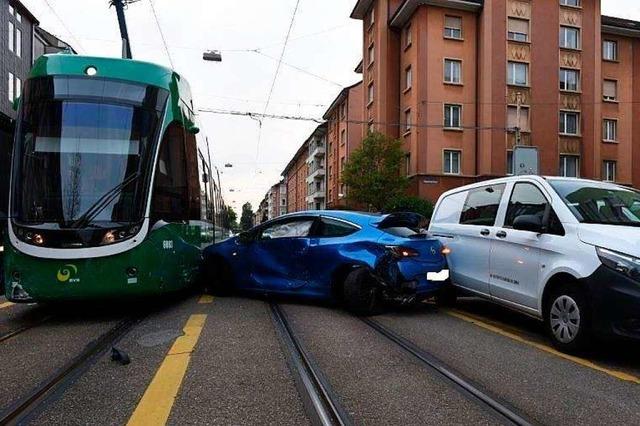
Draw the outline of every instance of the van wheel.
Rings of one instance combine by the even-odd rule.
[[[365,268],[358,268],[349,273],[345,280],[343,288],[344,301],[347,309],[356,315],[363,316],[375,315],[380,312],[380,291],[369,271]]]
[[[233,286],[233,274],[231,268],[227,262],[219,258],[215,258],[206,262],[204,266],[203,288],[206,293],[221,296],[227,296],[231,294]]]
[[[547,300],[545,308],[545,322],[548,333],[555,347],[564,352],[571,353],[575,353],[583,351],[588,347],[591,342],[591,324],[589,307],[585,293],[581,290],[573,286],[563,286],[553,291]]]
[[[436,295],[436,305],[443,307],[452,307],[456,305],[457,299],[457,291],[453,284],[448,280]]]

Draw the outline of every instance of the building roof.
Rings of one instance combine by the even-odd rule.
[[[316,134],[320,132],[323,134],[325,134],[327,130],[327,123],[323,123],[316,127],[309,137],[304,141],[290,161],[282,172],[282,176],[286,176],[288,173],[294,166],[299,159],[301,155],[305,153],[307,149],[308,145],[310,141]]]
[[[325,113],[323,117],[327,121],[334,110],[334,109],[348,97],[350,90],[362,84],[364,82],[360,81],[356,83],[341,90],[341,91],[329,107]]]
[[[359,74],[363,74],[363,60],[361,60],[358,64],[354,70],[354,72]]]
[[[40,25],[38,20],[21,1],[17,0],[10,0],[9,4],[20,10],[20,12],[36,25]]]
[[[626,19],[608,16],[601,16],[602,28],[602,32],[613,34],[636,37],[640,37],[640,22]]]
[[[78,53],[71,45],[45,30],[39,26],[35,26],[34,30],[37,36],[38,36],[49,46],[55,47],[61,49],[66,49],[66,48],[70,49],[72,53]]]
[[[414,13],[417,8],[422,5],[428,5],[445,7],[462,10],[477,11],[483,7],[484,1],[482,0],[404,0],[389,21],[389,25],[396,28],[404,26]]]

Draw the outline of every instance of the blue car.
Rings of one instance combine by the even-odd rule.
[[[420,231],[426,224],[424,217],[411,213],[397,213],[383,216],[363,213],[340,211],[311,211],[286,215],[260,225],[233,238],[207,248],[204,253],[205,285],[218,294],[236,290],[265,294],[294,295],[309,298],[339,300],[354,313],[364,315],[375,313],[384,301],[406,304],[434,296],[449,278],[443,247],[439,241]]]

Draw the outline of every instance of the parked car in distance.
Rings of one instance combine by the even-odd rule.
[[[554,345],[562,350],[570,352],[584,349],[595,337],[618,337],[638,339],[640,335],[640,192],[610,183],[557,177],[517,176],[474,184],[447,192],[441,196],[435,207],[429,231],[451,250],[447,257],[453,288],[485,298],[542,320]],[[445,292],[452,303],[456,299],[452,291]]]
[[[420,231],[420,226],[426,226],[425,217],[410,213],[398,213],[384,216],[344,211],[310,211],[286,215],[265,223],[224,242],[211,246],[205,250],[204,267],[205,285],[211,286],[215,292],[227,292],[234,289],[263,294],[293,295],[321,299],[336,299],[343,302],[354,313],[365,315],[375,313],[383,300],[405,304],[433,296],[448,278],[442,243]]]

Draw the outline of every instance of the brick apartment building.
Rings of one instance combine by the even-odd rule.
[[[328,130],[327,137],[327,178],[326,205],[328,209],[347,206],[347,189],[342,183],[342,172],[350,154],[361,146],[364,126],[361,124],[363,115],[363,84],[360,82],[342,90],[326,112],[323,118],[327,121]]]
[[[640,23],[602,16],[598,0],[358,0],[351,16],[363,21],[363,92],[362,112],[368,131],[379,131],[404,140],[407,154],[407,173],[411,177],[413,193],[434,200],[444,190],[480,179],[509,174],[513,170],[512,151],[516,139],[514,128],[522,129],[522,144],[539,147],[541,174],[575,176],[613,181],[640,187],[640,167],[631,167],[640,161]]]

